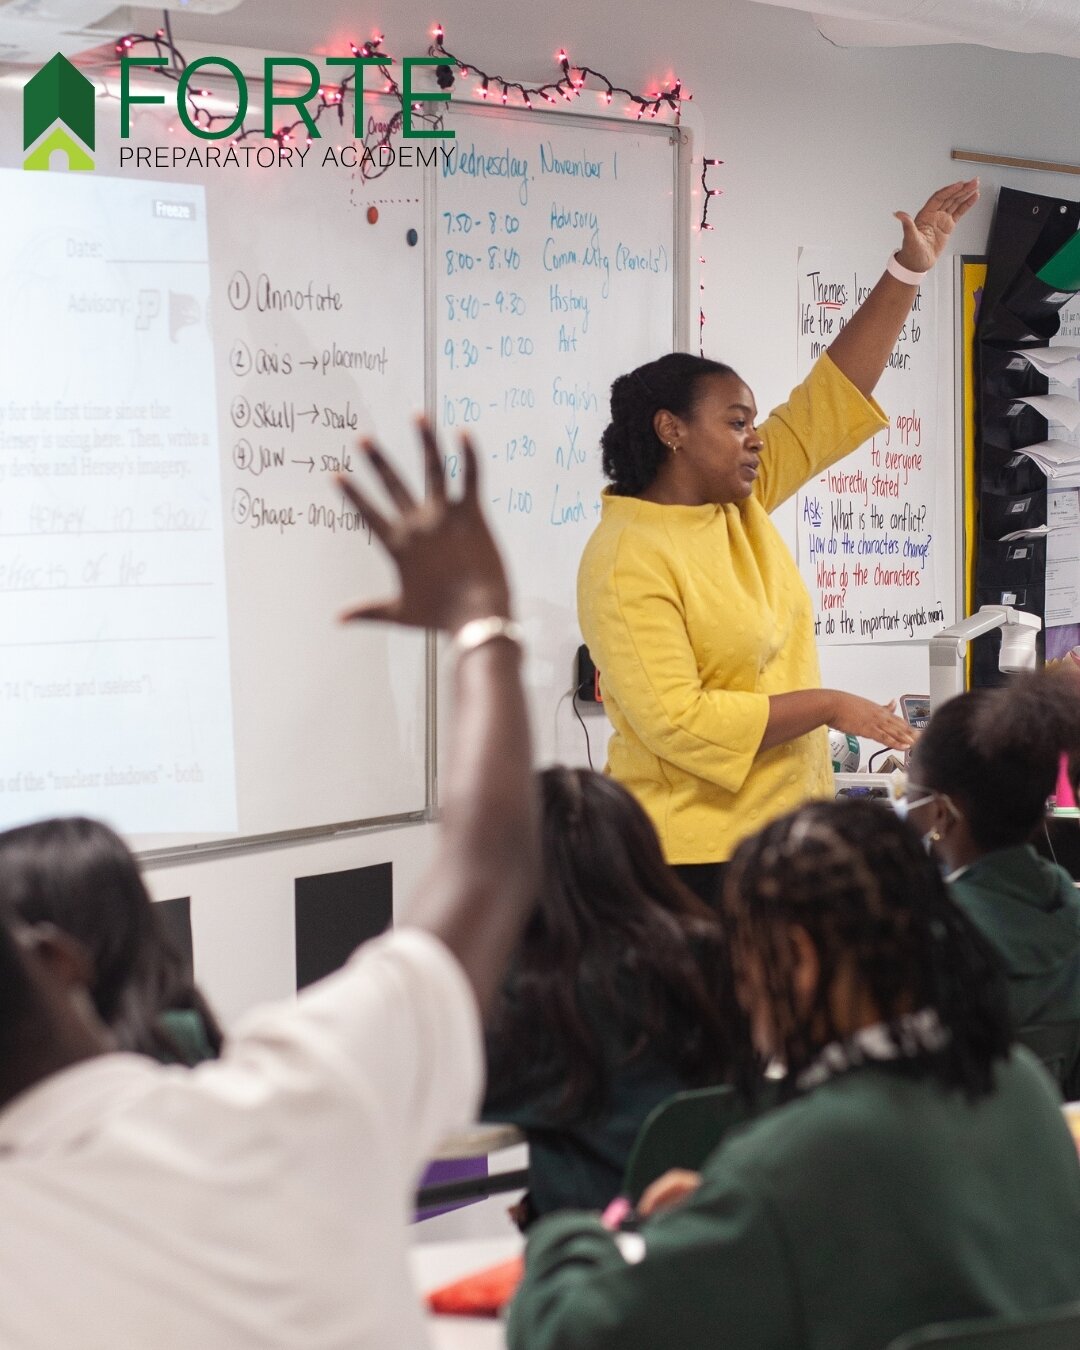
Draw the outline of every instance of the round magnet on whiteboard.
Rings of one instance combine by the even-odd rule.
[[[368,207],[366,215],[369,224],[375,224],[380,216],[376,206],[373,205]]]
[[[418,231],[414,228],[410,228],[406,234],[406,240],[409,246],[415,246],[418,241]]]

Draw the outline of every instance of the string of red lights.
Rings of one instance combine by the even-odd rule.
[[[483,70],[474,63],[456,56],[444,46],[445,32],[441,24],[436,24],[429,52],[431,56],[441,57],[463,77],[476,79],[475,95],[479,98],[508,105],[512,94],[520,97],[522,107],[533,108],[532,98],[539,98],[550,104],[556,104],[561,100],[572,103],[588,87],[590,79],[603,87],[599,91],[604,104],[611,105],[616,94],[623,96],[640,119],[646,112],[654,119],[664,107],[673,112],[675,124],[679,122],[682,102],[691,100],[693,96],[684,90],[681,81],[676,78],[670,87],[645,95],[616,84],[606,74],[588,66],[574,66],[564,47],[554,55],[562,73],[557,80],[538,85],[529,85]]]
[[[619,84],[591,66],[574,64],[563,47],[554,56],[561,72],[558,79],[534,86],[483,70],[473,61],[456,55],[445,47],[445,29],[441,23],[434,26],[428,54],[445,62],[435,68],[439,88],[449,91],[457,77],[473,80],[473,96],[508,107],[520,99],[520,106],[532,110],[536,98],[550,105],[577,100],[591,85],[597,86],[602,102],[609,107],[617,96],[624,98],[638,121],[646,114],[654,120],[663,110],[673,115],[676,126],[681,118],[681,104],[693,98],[677,77],[669,86],[644,95]],[[215,113],[202,101],[214,97],[208,88],[191,89],[190,76],[184,77],[189,63],[172,39],[167,13],[165,26],[153,34],[127,33],[116,42],[115,52],[123,57],[148,46],[162,63],[145,67],[152,73],[184,86],[184,100],[192,123],[208,131],[227,123],[230,129],[218,134],[235,144],[258,135],[283,145],[298,139],[313,140],[304,117],[274,129],[251,125],[235,113]],[[389,72],[396,60],[383,50],[384,36],[377,32],[363,44],[350,43],[352,56],[376,61],[385,68],[383,94],[396,99],[401,106],[388,119],[373,146],[365,139],[365,147],[373,152],[360,161],[359,171],[364,181],[380,177],[391,165],[378,154],[401,130],[404,113],[402,88]],[[334,85],[322,86],[308,103],[312,121],[317,124],[328,111],[344,124],[346,100],[355,94],[356,74],[349,74]],[[701,170],[702,208],[698,230],[702,232],[714,230],[708,218],[711,199],[722,194],[722,189],[708,187],[708,170],[723,163],[719,159],[704,157]],[[699,254],[699,351],[704,351],[704,256]],[[443,128],[442,114],[425,111],[425,104],[412,105],[412,114],[433,131]]]
[[[702,190],[702,210],[698,228],[700,232],[713,231],[715,227],[708,220],[710,202],[713,197],[722,195],[722,189],[708,187],[707,176],[710,168],[722,165],[723,161],[716,158],[705,157],[702,162],[702,168],[700,181]],[[704,309],[705,271],[706,258],[702,253],[699,257],[699,324],[698,328],[699,346],[699,355],[704,356],[704,331],[706,320]]]

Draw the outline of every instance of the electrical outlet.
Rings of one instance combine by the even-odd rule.
[[[578,647],[576,655],[576,671],[575,676],[576,698],[582,702],[599,704],[603,702],[600,680],[600,674],[591,658],[587,646],[583,644]]]

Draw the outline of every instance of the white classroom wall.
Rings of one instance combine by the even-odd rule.
[[[781,400],[796,378],[796,248],[808,244],[879,249],[883,261],[900,236],[891,211],[917,209],[932,188],[969,172],[948,158],[953,146],[1048,160],[1075,161],[1075,100],[1080,64],[1067,58],[1015,55],[974,47],[843,50],[819,37],[808,15],[735,0],[678,0],[662,7],[633,0],[586,5],[555,0],[540,6],[520,0],[440,0],[434,3],[315,0],[301,8],[286,0],[249,0],[232,13],[215,19],[176,14],[176,40],[302,53],[335,51],[379,28],[394,55],[423,54],[432,20],[445,24],[449,50],[490,70],[536,81],[552,76],[555,49],[565,44],[575,62],[592,63],[632,88],[650,88],[675,71],[692,91],[701,151],[725,162],[709,179],[725,193],[711,204],[716,231],[695,242],[705,258],[706,353],[733,363],[754,390],[762,410]],[[228,1021],[258,999],[288,994],[293,986],[293,877],[392,860],[399,908],[430,858],[434,828],[424,825],[149,869],[155,896],[192,895],[197,973]],[[823,678],[884,697],[925,687],[923,648],[825,651]],[[1045,193],[1080,194],[1078,179],[986,167],[982,173],[984,199],[958,230],[957,251],[979,252],[985,243],[997,187],[1008,185]],[[943,397],[951,407],[952,329],[943,334]],[[567,758],[584,759],[579,742],[567,735]],[[142,11],[144,32],[157,27],[158,11]],[[792,519],[781,512],[780,526],[792,541]],[[947,317],[951,287],[944,286]]]

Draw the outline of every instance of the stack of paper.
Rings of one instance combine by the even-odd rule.
[[[1022,397],[1014,401],[1029,406],[1049,422],[1065,426],[1070,433],[1075,432],[1080,423],[1080,402],[1063,394],[1043,394]]]
[[[1024,529],[1020,529],[1000,536],[1000,542],[1012,542],[1027,538],[1036,538],[1047,535],[1051,526],[1044,524]]]
[[[1017,447],[1017,453],[1029,457],[1048,478],[1057,485],[1057,480],[1071,478],[1080,472],[1080,445],[1072,442],[1052,439],[1023,447]],[[1063,481],[1060,486],[1066,485]]]
[[[1023,357],[1043,375],[1065,384],[1071,384],[1080,378],[1080,348],[1066,345],[1056,345],[1021,349],[1016,349],[1015,354]]]

